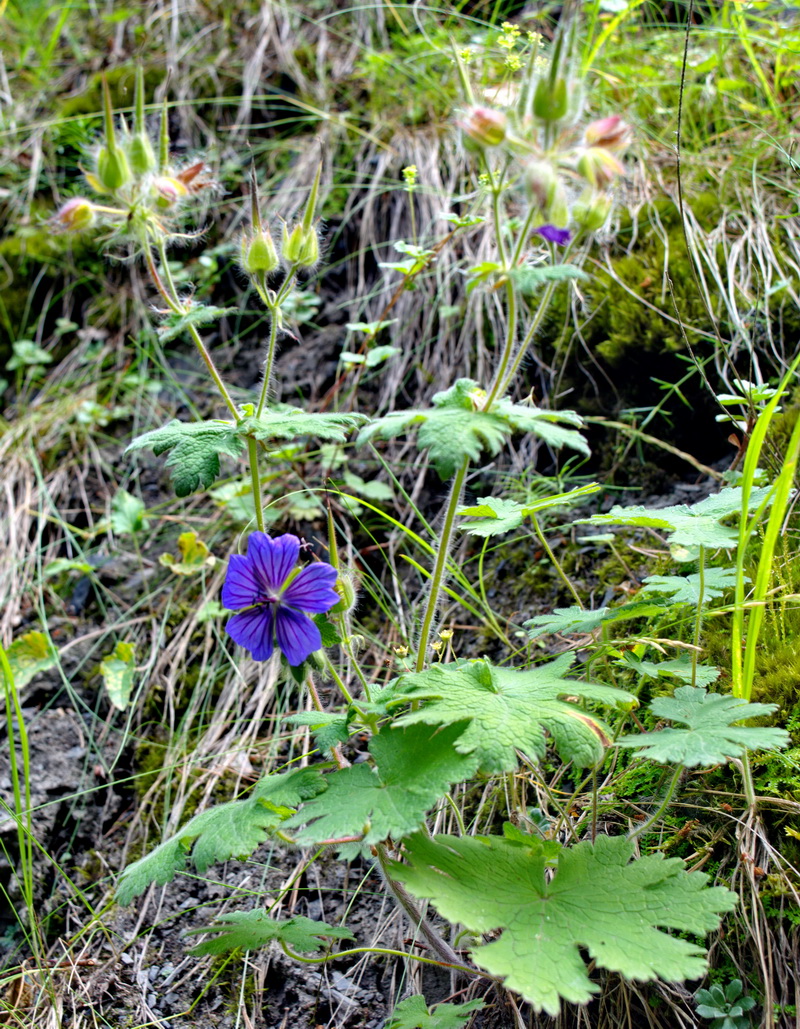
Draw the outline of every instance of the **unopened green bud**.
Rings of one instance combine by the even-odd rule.
[[[577,171],[594,187],[603,188],[609,185],[617,178],[624,175],[624,168],[616,156],[607,149],[598,146],[585,149],[580,156],[576,164]]]
[[[117,147],[111,148],[104,145],[98,154],[96,165],[97,178],[103,187],[112,192],[122,188],[131,178],[131,171],[124,151]]]
[[[152,144],[146,133],[135,133],[128,143],[128,157],[131,168],[135,175],[142,176],[153,170],[156,166],[156,159]]]
[[[356,600],[356,591],[351,578],[345,574],[341,574],[334,585],[334,589],[341,599],[330,611],[334,614],[342,614],[347,612],[353,608]]]
[[[574,221],[587,232],[594,232],[600,229],[606,221],[611,208],[611,200],[600,194],[595,194],[587,189],[573,206],[572,213]]]
[[[268,275],[278,267],[280,260],[271,235],[268,231],[261,228],[251,237],[246,235],[242,237],[241,245],[242,257],[242,267],[247,274],[257,276]]]
[[[529,162],[526,168],[525,175],[525,182],[533,202],[543,215],[548,215],[559,185],[558,173],[550,162],[541,160]]]
[[[556,78],[552,82],[542,77],[537,84],[534,96],[533,107],[534,114],[541,120],[547,122],[557,122],[565,117],[569,109],[569,95],[567,83],[563,78]]]
[[[303,237],[301,251],[296,263],[301,267],[306,268],[310,268],[316,265],[319,260],[320,252],[318,234],[313,227],[303,232]]]
[[[281,254],[284,260],[290,264],[297,264],[303,255],[304,241],[304,232],[302,224],[295,225],[290,232],[285,223],[282,232]]]

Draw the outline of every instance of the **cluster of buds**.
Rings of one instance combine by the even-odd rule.
[[[242,269],[253,281],[261,293],[266,292],[266,279],[283,264],[287,270],[308,269],[317,264],[320,254],[319,234],[314,222],[321,172],[321,165],[317,171],[308,199],[302,220],[291,227],[283,223],[279,255],[269,227],[264,225],[261,218],[256,177],[253,171],[251,181],[251,229],[243,234],[240,243]]]
[[[103,200],[98,202],[82,197],[73,197],[64,204],[54,217],[54,224],[60,229],[77,232],[91,228],[100,219],[118,233],[130,233],[142,244],[172,235],[164,221],[165,217],[177,211],[183,201],[211,185],[202,175],[205,164],[201,161],[179,171],[170,164],[168,114],[165,102],[162,112],[159,136],[156,146],[148,133],[145,122],[145,91],[143,69],[137,68],[132,131],[122,122],[121,132],[117,130],[108,83],[103,79],[104,136],[94,156],[91,170],[83,171],[86,182]]]
[[[593,122],[581,130],[576,127],[584,101],[581,77],[575,74],[577,38],[575,19],[565,20],[555,38],[545,68],[540,55],[532,51],[528,71],[519,87],[514,104],[507,109],[481,104],[472,105],[458,120],[469,148],[481,152],[485,168],[491,168],[493,150],[500,150],[505,161],[511,154],[518,159],[519,181],[526,187],[536,231],[549,242],[561,245],[570,238],[569,224],[583,231],[597,231],[607,219],[611,204],[607,188],[626,173],[620,157],[631,141],[631,128],[616,113]],[[473,95],[461,60],[455,56],[468,97]]]

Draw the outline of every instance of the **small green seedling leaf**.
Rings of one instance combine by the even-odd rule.
[[[323,647],[333,647],[339,645],[342,641],[338,631],[324,612],[312,615],[312,619],[320,631],[321,638]]]
[[[736,570],[732,568],[706,568],[703,577],[703,589],[701,594],[699,573],[686,576],[670,576],[652,575],[645,578],[640,594],[668,594],[672,604],[689,604],[695,607],[699,604],[706,604],[709,600],[721,597],[727,589],[732,588],[736,581]]]
[[[325,782],[319,772],[307,768],[292,772],[267,776],[258,782],[247,798],[222,804],[194,816],[179,832],[162,843],[149,854],[124,869],[118,883],[116,900],[125,906],[154,883],[160,886],[169,882],[191,862],[200,874],[204,874],[211,864],[235,857],[248,857],[299,804],[325,789]]]
[[[104,658],[100,665],[100,670],[109,701],[117,710],[125,711],[129,704],[135,669],[135,648],[129,642],[119,641],[112,652]]]
[[[749,703],[743,699],[727,695],[707,693],[705,689],[683,686],[675,690],[674,696],[657,698],[649,706],[654,717],[684,723],[688,728],[666,728],[655,732],[626,736],[617,741],[619,746],[636,749],[636,754],[664,764],[680,764],[687,767],[716,765],[725,762],[728,758],[739,757],[747,750],[775,750],[785,748],[790,740],[788,732],[782,728],[741,726],[734,723],[772,713],[777,707],[773,704]]]
[[[264,910],[253,910],[246,912],[232,912],[220,915],[214,923],[206,928],[189,930],[188,936],[206,932],[218,934],[216,938],[205,941],[188,952],[194,955],[217,955],[236,950],[254,950],[276,941],[302,953],[316,953],[328,947],[330,939],[353,939],[353,933],[345,927],[336,927],[300,915],[287,920],[273,920]]]
[[[610,741],[610,731],[604,723],[577,706],[560,699],[566,696],[583,697],[609,705],[632,702],[635,698],[621,689],[563,678],[574,661],[575,653],[563,654],[555,660],[523,671],[492,665],[486,660],[434,664],[429,670],[401,676],[397,698],[423,704],[420,708],[397,719],[397,725],[451,725],[469,718],[469,725],[454,742],[456,751],[476,757],[479,769],[491,775],[514,771],[518,767],[517,749],[539,761],[546,753],[545,731],[550,734],[562,759],[583,767],[598,763]]]
[[[37,631],[30,631],[14,640],[6,652],[16,688],[20,689],[27,685],[35,676],[58,665],[58,652],[45,634]]]
[[[52,354],[40,347],[34,342],[30,340],[18,340],[12,344],[13,355],[6,364],[7,370],[14,371],[26,367],[35,367],[51,363],[54,359]]]
[[[484,1002],[480,999],[461,1004],[441,1003],[429,1009],[422,995],[413,995],[397,1004],[385,1024],[385,1029],[463,1029],[473,1013],[484,1008]]]
[[[245,442],[239,435],[234,423],[222,421],[206,421],[187,423],[174,420],[163,427],[146,433],[131,442],[125,451],[150,449],[158,456],[164,453],[169,453],[166,463],[172,470],[172,480],[177,497],[184,497],[199,489],[207,489],[215,482],[220,472],[220,454],[237,458],[245,451]]]
[[[720,670],[716,667],[699,664],[693,669],[691,659],[687,654],[675,659],[657,662],[640,659],[628,651],[618,663],[630,667],[640,675],[655,679],[661,676],[674,677],[679,679],[685,683],[690,683],[694,680],[694,685],[707,686],[719,679]]]
[[[209,324],[228,314],[238,314],[238,309],[234,307],[224,308],[210,306],[192,302],[186,311],[179,313],[171,312],[167,314],[158,330],[159,337],[162,343],[170,342],[191,328]]]
[[[624,508],[617,505],[607,514],[598,514],[586,519],[579,520],[574,524],[617,524],[658,529],[667,532],[667,541],[676,560],[683,561],[695,559],[701,546],[712,550],[735,547],[738,541],[738,531],[730,526],[720,524],[721,519],[740,512],[742,501],[741,487],[730,487],[721,491],[692,506],[682,505],[653,509],[637,506]],[[770,495],[771,487],[753,489],[750,494],[749,510],[756,509]]]
[[[87,561],[76,559],[58,558],[46,565],[43,570],[43,576],[46,578],[51,578],[69,571],[78,571],[87,575],[93,573],[94,567]]]
[[[500,937],[472,948],[472,959],[491,974],[502,977],[507,987],[520,993],[536,1009],[557,1017],[563,1001],[586,1004],[601,988],[589,978],[582,951],[598,966],[642,982],[659,977],[671,982],[700,977],[706,969],[705,952],[695,943],[662,930],[701,934],[718,928],[721,913],[734,909],[738,897],[723,887],[707,887],[708,876],[698,872],[687,873],[681,860],[657,854],[634,859],[635,840],[598,836],[594,845],[586,841],[561,851],[554,876],[548,873],[542,845],[533,839],[529,847],[500,837],[414,836],[404,842],[407,864],[391,864],[391,873],[417,897],[431,899],[442,916],[478,934],[490,933]]]
[[[380,320],[368,323],[360,322],[347,323],[345,327],[349,331],[365,333],[369,336],[375,336],[379,332],[395,323],[398,319],[391,319],[389,320]]]
[[[158,560],[161,565],[169,568],[173,573],[184,576],[196,575],[203,570],[213,568],[216,563],[216,559],[210,552],[206,544],[198,537],[194,531],[188,531],[181,534],[178,539],[178,546],[180,553],[180,558],[176,560],[175,556],[171,554],[162,554]]]
[[[111,503],[111,517],[110,521],[112,529],[117,535],[134,534],[146,530],[149,524],[144,516],[146,508],[142,500],[121,488],[115,495]]]
[[[333,772],[326,777],[326,793],[307,802],[296,816],[286,822],[287,828],[302,827],[296,838],[300,844],[318,844],[324,841],[363,835],[363,844],[378,843],[390,837],[400,839],[417,829],[429,808],[446,793],[451,783],[467,778],[475,769],[475,758],[456,753],[453,745],[466,726],[463,721],[438,731],[427,726],[413,726],[400,730],[387,726],[370,741],[369,749],[376,763],[375,769],[364,763]]]
[[[506,398],[499,400],[489,412],[481,410],[487,395],[472,379],[459,379],[451,389],[433,395],[431,409],[396,411],[376,420],[360,432],[357,442],[363,444],[376,438],[391,439],[418,425],[418,446],[429,451],[431,461],[442,479],[450,478],[465,459],[477,461],[484,449],[493,455],[498,454],[506,439],[515,431],[532,432],[554,447],[566,446],[588,455],[590,449],[579,432],[555,423],[562,422],[578,428],[583,423],[574,412],[551,412],[521,404],[514,404]]]
[[[238,434],[243,437],[251,437],[259,441],[292,440],[305,436],[313,436],[320,439],[336,442],[345,442],[350,431],[364,424],[368,419],[363,415],[352,413],[309,413],[289,405],[277,404],[265,410],[260,417],[246,417],[239,423]]]

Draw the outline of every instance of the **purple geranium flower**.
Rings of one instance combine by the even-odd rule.
[[[547,241],[560,246],[563,246],[569,243],[571,238],[571,233],[569,229],[559,228],[550,224],[546,224],[533,231],[541,236]]]
[[[315,563],[296,571],[301,542],[295,535],[285,534],[274,539],[257,530],[249,536],[246,556],[236,555],[231,557],[222,593],[222,604],[230,610],[244,609],[229,619],[225,629],[235,642],[249,650],[256,661],[264,661],[271,657],[276,642],[291,666],[297,666],[322,645],[320,630],[307,614],[327,612],[341,599],[333,588],[337,578],[337,571],[327,563]]]

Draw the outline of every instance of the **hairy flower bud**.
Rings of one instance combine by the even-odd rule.
[[[618,177],[624,175],[624,168],[618,159],[608,150],[601,147],[589,147],[579,156],[576,166],[578,172],[595,188],[603,188],[611,184]]]
[[[162,175],[154,178],[152,184],[156,205],[162,209],[168,209],[172,207],[188,194],[188,188],[177,177]]]
[[[544,215],[548,212],[557,191],[559,183],[557,172],[551,163],[539,160],[530,162],[526,167],[525,182],[532,201]]]
[[[621,152],[627,148],[631,141],[632,135],[632,128],[621,119],[620,115],[612,115],[605,118],[592,122],[585,129],[585,142],[588,147],[599,147],[616,152]]]
[[[74,197],[64,203],[54,217],[55,224],[66,231],[80,232],[91,227],[95,221],[95,209],[93,204],[84,197]]]
[[[545,122],[557,122],[565,117],[569,109],[569,92],[566,80],[562,78],[555,78],[552,82],[544,77],[537,82],[533,103],[533,111],[536,117]]]
[[[331,609],[331,613],[336,614],[343,614],[350,610],[354,607],[356,599],[356,591],[351,577],[345,574],[340,574],[333,588],[339,594],[340,598],[339,602]]]
[[[304,236],[304,232],[302,224],[295,225],[290,232],[285,223],[282,232],[281,253],[284,260],[290,264],[297,264],[303,254]]]
[[[278,267],[280,260],[271,235],[268,230],[261,228],[252,236],[243,235],[241,242],[242,262],[242,267],[247,274],[258,276],[268,275]]]
[[[600,229],[606,221],[611,208],[611,199],[601,194],[597,194],[590,190],[586,190],[573,206],[572,213],[574,221],[587,232],[594,232]]]
[[[134,174],[140,176],[147,174],[156,167],[156,159],[152,144],[146,133],[135,133],[130,140],[127,147],[129,164]]]
[[[474,107],[467,112],[466,118],[460,122],[460,126],[471,140],[481,146],[496,146],[503,142],[506,136],[507,124],[506,115],[500,111],[485,107]]]
[[[314,227],[304,231],[301,250],[297,263],[300,267],[306,268],[310,268],[317,264],[320,255],[319,240],[316,229]]]
[[[119,189],[129,182],[131,178],[131,173],[127,158],[123,150],[116,146],[103,146],[98,154],[96,165],[96,176],[102,187],[107,190],[113,192]]]

